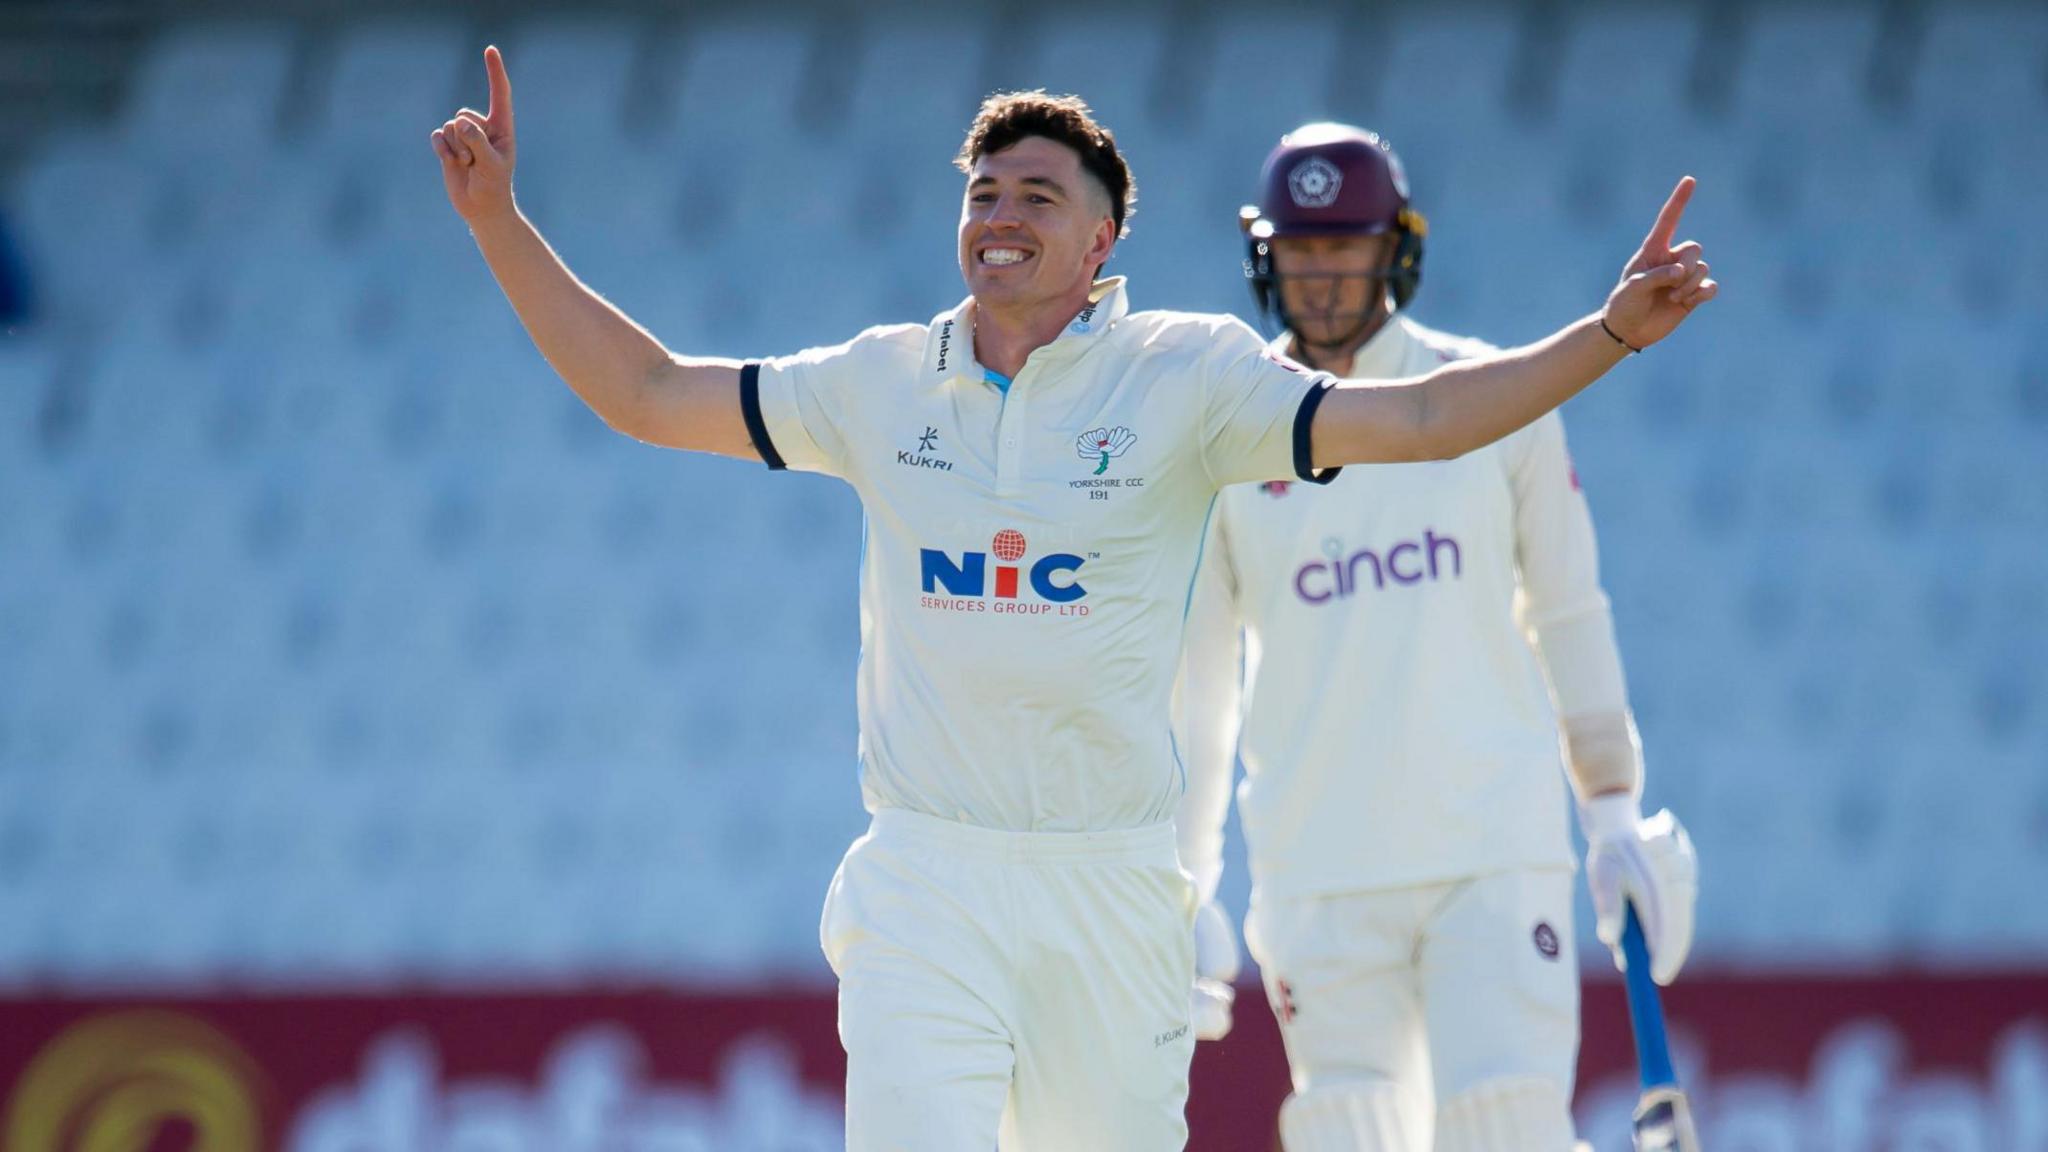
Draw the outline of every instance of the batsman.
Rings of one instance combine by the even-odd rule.
[[[1348,470],[1326,487],[1281,483],[1226,488],[1215,505],[1194,589],[1176,711],[1190,782],[1179,816],[1181,855],[1198,882],[1196,1029],[1207,1040],[1228,1032],[1238,958],[1234,936],[1215,899],[1234,758],[1247,770],[1238,795],[1254,887],[1245,933],[1281,1027],[1293,1079],[1279,1122],[1286,1152],[1568,1152],[1575,1142],[1570,1106],[1579,1035],[1566,782],[1577,802],[1600,938],[1618,949],[1627,901],[1639,909],[1660,984],[1679,972],[1692,937],[1697,862],[1685,830],[1668,811],[1641,817],[1642,761],[1586,503],[1555,411],[1499,441],[1451,460]],[[1377,135],[1341,124],[1311,124],[1285,136],[1263,166],[1258,204],[1242,212],[1256,306],[1282,330],[1271,351],[1351,381],[1392,380],[1492,352],[1483,342],[1430,330],[1407,315],[1420,285],[1426,230],[1395,151]],[[1659,219],[1635,261],[1697,258],[1697,245],[1671,246],[1676,210]]]

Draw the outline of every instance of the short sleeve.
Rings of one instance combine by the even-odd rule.
[[[1315,472],[1312,463],[1310,435],[1314,414],[1335,379],[1269,351],[1257,334],[1241,321],[1229,318],[1215,333],[1215,345],[1204,362],[1208,369],[1201,436],[1203,460],[1217,485],[1291,479],[1328,484],[1338,473],[1338,468]]]
[[[844,477],[850,410],[857,397],[875,390],[861,387],[862,380],[891,367],[883,346],[900,341],[904,329],[870,329],[848,342],[743,365],[740,386],[743,418],[754,446],[771,470],[791,469]]]

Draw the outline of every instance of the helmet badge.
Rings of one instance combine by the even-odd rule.
[[[1296,166],[1289,174],[1288,181],[1291,198],[1299,208],[1325,208],[1335,203],[1343,182],[1343,174],[1336,166],[1320,156],[1311,156]]]

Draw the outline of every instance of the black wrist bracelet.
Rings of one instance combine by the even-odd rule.
[[[1642,349],[1630,344],[1616,333],[1609,325],[1604,315],[1600,319],[1600,324],[1604,332],[1612,339],[1632,354],[1640,353]]]

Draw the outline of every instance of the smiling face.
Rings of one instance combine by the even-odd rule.
[[[979,307],[996,311],[1026,311],[1048,304],[1079,306],[1117,238],[1107,189],[1084,169],[1075,150],[1045,137],[1027,136],[1008,148],[981,156],[970,168],[959,230],[959,259],[964,278]]]

